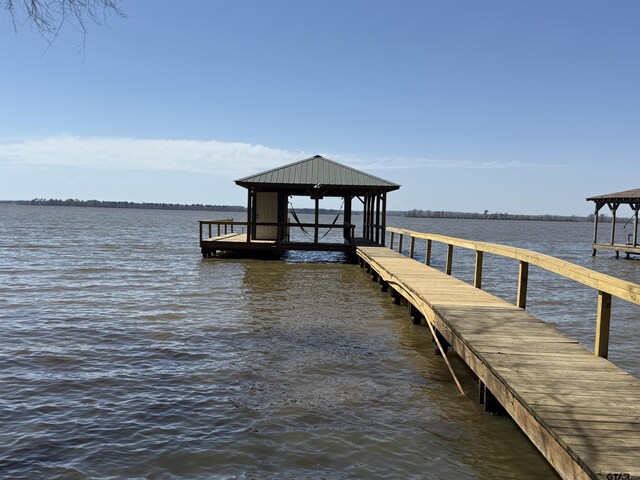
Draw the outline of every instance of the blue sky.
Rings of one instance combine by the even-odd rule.
[[[593,210],[584,197],[640,187],[640,2],[612,0],[466,1],[289,0],[129,1],[120,3],[127,18],[111,17],[105,26],[90,25],[84,54],[77,53],[82,36],[73,25],[66,25],[51,47],[30,26],[18,24],[17,34],[3,11],[0,20],[0,199],[65,198],[190,203],[245,204],[245,191],[233,183],[233,179],[320,154],[403,185],[389,197],[389,209],[423,209],[480,212],[587,214]]]

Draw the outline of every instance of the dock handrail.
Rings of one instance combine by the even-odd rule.
[[[233,218],[216,220],[206,221],[199,221],[199,229],[200,241],[203,241],[202,228],[203,225],[208,225],[208,229],[209,237],[212,237],[212,226],[217,224],[217,234],[219,237],[222,233],[222,228],[224,225],[224,234],[227,235],[230,226],[230,233],[234,233],[234,226],[240,222],[235,222]]]
[[[199,238],[201,243],[204,239],[203,234],[203,226],[208,225],[209,238],[211,238],[213,232],[212,227],[217,224],[218,234],[219,237],[224,229],[225,236],[230,229],[230,233],[234,233],[234,226],[239,226],[253,228],[260,226],[269,227],[276,227],[283,229],[305,227],[316,229],[315,239],[315,243],[318,243],[318,235],[317,230],[325,228],[332,229],[330,228],[341,229],[350,232],[344,237],[353,243],[355,236],[355,229],[356,225],[351,223],[342,223],[338,224],[334,223],[328,224],[303,223],[293,222],[258,222],[236,221],[231,220],[203,220],[199,221]],[[247,238],[247,242],[251,242],[251,236],[248,231]]]
[[[398,235],[398,252],[402,253],[403,237],[408,236],[410,240],[409,257],[414,258],[416,239],[426,240],[427,244],[426,248],[425,263],[430,266],[432,241],[447,245],[447,254],[445,273],[452,275],[453,246],[476,251],[474,286],[481,289],[483,254],[488,253],[520,261],[516,306],[525,309],[526,303],[529,265],[533,265],[594,289],[598,291],[595,349],[595,355],[606,358],[608,351],[612,295],[640,306],[640,285],[589,269],[548,255],[517,247],[469,240],[437,234],[426,233],[386,226],[390,236],[389,248],[394,249],[394,236]]]

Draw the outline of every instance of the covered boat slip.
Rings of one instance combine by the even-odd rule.
[[[390,291],[395,303],[405,300],[414,323],[424,321],[445,346],[450,345],[479,378],[479,401],[492,411],[504,409],[564,479],[640,478],[640,381],[607,360],[610,308],[612,295],[640,305],[640,286],[550,257],[526,250],[404,230],[389,228],[399,241],[408,236],[411,244],[409,257],[390,248],[376,247],[358,247],[357,253],[360,263],[380,284],[383,291]],[[529,263],[594,288],[598,296],[598,313],[595,355],[573,339],[526,311],[526,288]],[[481,290],[483,253],[506,256],[520,262],[517,301],[515,305]],[[451,276],[453,246],[476,250],[475,287]],[[445,272],[429,267],[431,242],[448,244]],[[415,238],[427,241],[426,264],[412,259]]]
[[[267,254],[276,256],[287,250],[307,250],[355,252],[356,245],[373,242],[384,245],[386,222],[386,205],[388,192],[398,189],[398,185],[317,155],[307,159],[237,180],[236,184],[247,189],[247,220],[243,222],[200,221],[200,246],[204,257],[214,256],[219,252],[235,253],[239,255]],[[314,222],[302,222],[293,207],[289,208],[289,199],[296,196],[307,197],[314,201]],[[342,199],[341,211],[331,223],[320,223],[321,199],[332,197]],[[352,220],[354,199],[362,203],[361,221],[362,230],[358,232]],[[304,232],[305,237],[291,235],[292,229]],[[341,235],[324,237],[333,231],[341,231]]]
[[[587,201],[595,201],[594,235],[592,247],[592,255],[596,255],[597,250],[607,250],[614,251],[617,258],[621,252],[626,254],[628,259],[631,254],[640,255],[640,239],[638,236],[638,220],[640,208],[640,188],[620,192],[602,195],[587,198]],[[627,233],[626,237],[622,243],[616,243],[616,221],[618,209],[622,205],[628,205],[632,211],[633,228],[631,232]],[[612,216],[610,243],[605,243],[598,242],[598,234],[599,212],[605,205],[609,207]],[[623,228],[627,228],[628,221]]]

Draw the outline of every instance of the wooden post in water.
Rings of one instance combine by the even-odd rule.
[[[416,308],[409,300],[408,305],[408,309],[409,315],[413,324],[417,325],[421,323],[422,315],[418,308]]]
[[[399,292],[394,288],[392,287],[388,287],[389,289],[392,300],[392,304],[393,303],[397,305],[400,305],[401,301],[401,296]]]
[[[375,242],[379,244],[380,244],[380,209],[381,199],[379,194],[377,194],[376,197],[376,204],[375,209],[376,207],[375,222]]]
[[[611,303],[611,294],[600,291],[598,292],[597,315],[595,345],[594,351],[595,355],[604,358],[608,358],[609,331],[610,331]]]
[[[425,263],[426,265],[430,265],[431,255],[432,240],[428,238],[427,242],[425,258]]]
[[[608,205],[612,213],[612,217],[611,238],[611,245],[614,245],[615,241],[616,223],[616,213],[619,206],[619,204],[610,204],[612,203],[608,204]]]
[[[362,225],[362,237],[366,239],[366,227],[367,209],[366,196],[363,195],[362,199],[358,198],[362,203],[363,204]]]
[[[248,222],[247,226],[247,230],[246,241],[251,243],[251,237],[253,233],[253,226],[255,225],[255,221],[254,214],[255,216],[254,207],[254,196],[252,187],[247,189],[248,193],[247,220]]]
[[[343,224],[351,224],[352,220],[352,198],[354,197],[348,196],[344,197],[344,205]],[[343,227],[343,239],[347,240],[348,238],[349,243],[353,243],[353,233],[350,228]]]
[[[315,222],[314,239],[314,243],[318,244],[319,232],[319,226],[318,228],[319,222],[319,199],[316,193],[315,204]]]
[[[382,232],[382,246],[385,246],[386,236],[386,196],[387,196],[386,192],[382,194],[382,217],[381,222],[382,222],[381,226]]]
[[[447,248],[447,256],[446,263],[445,272],[447,275],[451,275],[452,271],[453,253],[453,245],[448,243]]]
[[[529,264],[526,262],[520,260],[519,270],[518,285],[516,306],[519,308],[526,309],[526,301],[528,281],[528,270]]]
[[[370,200],[368,194],[364,194],[363,198],[364,198],[363,224],[363,238],[370,239],[369,231],[370,205]]]
[[[594,233],[593,244],[597,244],[597,240],[598,236],[597,234],[598,230],[598,220],[599,210],[602,208],[603,204],[599,202],[596,201],[595,205],[594,224]],[[596,248],[594,248],[593,247],[592,256],[596,256]]]
[[[638,219],[640,208],[640,203],[631,206],[634,210],[634,228],[633,241],[633,245],[634,247],[638,246]]]
[[[370,192],[369,197],[369,240],[371,240],[375,241],[376,238],[373,226],[373,222],[375,217],[375,201],[372,194]]]
[[[474,287],[481,289],[482,279],[483,257],[483,252],[478,250],[476,252],[475,270],[474,275]]]

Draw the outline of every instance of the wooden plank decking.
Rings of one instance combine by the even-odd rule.
[[[358,247],[357,255],[383,283],[402,295],[430,321],[475,373],[484,385],[562,477],[568,479],[640,478],[640,381],[605,359],[596,356],[574,340],[518,307],[435,269],[384,247]]]

